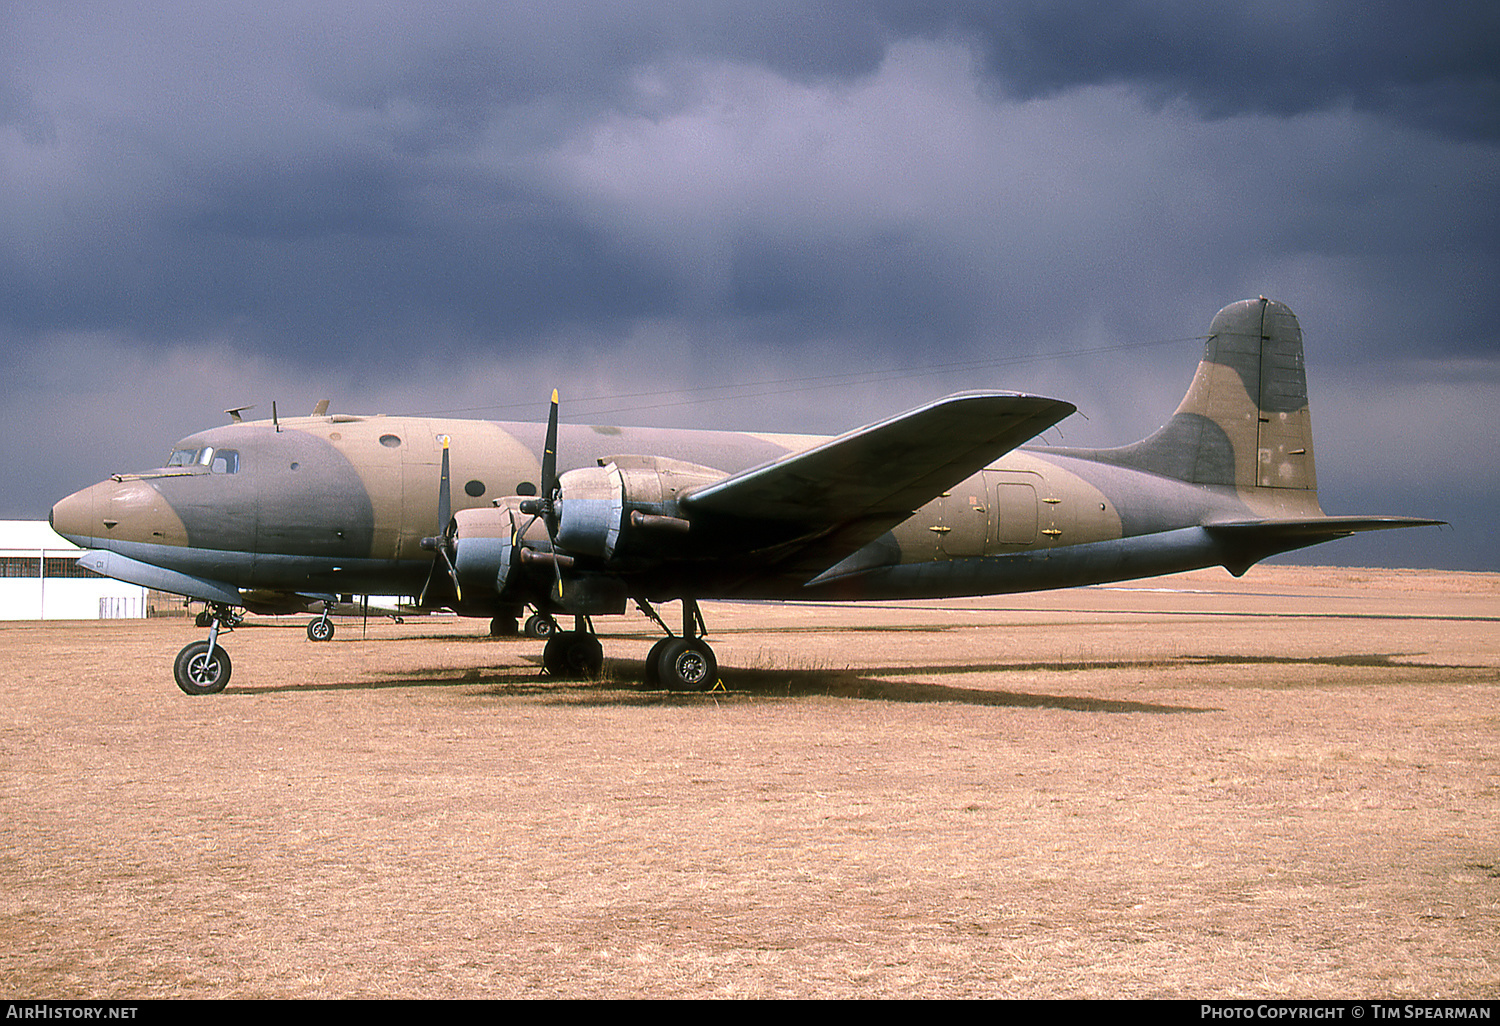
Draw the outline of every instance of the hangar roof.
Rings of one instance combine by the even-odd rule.
[[[37,552],[44,549],[48,551],[83,551],[56,533],[46,521],[0,520],[0,550]]]

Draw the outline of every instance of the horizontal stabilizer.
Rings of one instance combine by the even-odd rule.
[[[1268,556],[1363,532],[1423,526],[1446,526],[1446,522],[1421,518],[1397,517],[1327,516],[1295,519],[1275,519],[1204,524],[1204,529],[1224,543],[1227,555],[1222,564],[1236,576],[1242,575],[1251,565]]]
[[[1422,518],[1394,517],[1327,516],[1314,518],[1282,520],[1278,519],[1206,524],[1208,531],[1230,535],[1238,534],[1295,539],[1306,538],[1309,544],[1369,531],[1426,526],[1446,526],[1447,522]]]

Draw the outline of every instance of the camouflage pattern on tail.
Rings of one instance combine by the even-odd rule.
[[[1195,484],[1233,486],[1242,489],[1285,489],[1316,492],[1316,479],[1301,330],[1296,317],[1287,306],[1263,298],[1238,302],[1222,309],[1212,322],[1205,352],[1187,394],[1170,420],[1160,430],[1134,445],[1094,453],[1094,459]]]

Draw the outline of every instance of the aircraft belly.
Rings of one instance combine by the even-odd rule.
[[[1227,554],[1225,547],[1202,527],[1193,527],[1146,536],[1091,542],[1055,549],[1040,548],[1012,554],[881,566],[840,576],[826,577],[801,589],[798,598],[851,600],[924,599],[1015,593],[1081,586],[1177,572],[1220,564]]]
[[[248,584],[252,577],[254,553],[173,545],[132,542],[116,542],[110,546],[109,550],[129,559],[186,575],[239,585]]]

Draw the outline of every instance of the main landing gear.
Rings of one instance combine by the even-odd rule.
[[[588,618],[584,616],[575,616],[574,630],[565,632],[556,630],[555,622],[544,647],[542,659],[544,670],[552,676],[597,678],[603,668],[602,647]]]
[[[682,691],[708,691],[718,684],[717,662],[713,650],[703,638],[706,631],[700,608],[695,600],[684,599],[682,635],[673,635],[669,627],[647,603],[638,599],[636,605],[668,634],[651,648],[646,660],[644,685],[648,687]],[[542,661],[544,670],[554,677],[597,677],[602,669],[602,647],[587,616],[576,616],[572,631],[556,631],[549,636],[543,651]]]
[[[179,652],[174,665],[174,677],[180,689],[188,695],[202,695],[219,693],[227,686],[231,673],[231,663],[227,652],[216,644],[222,627],[232,631],[240,619],[231,607],[221,604],[213,604],[206,612],[209,619],[210,633],[207,640],[190,643]]]
[[[684,598],[682,636],[673,636],[664,622],[643,602],[639,603],[643,611],[667,631],[668,636],[658,641],[648,653],[645,669],[645,686],[650,687],[663,687],[669,690],[704,691],[712,689],[718,682],[716,658],[711,647],[703,639],[706,629],[698,602]]]

